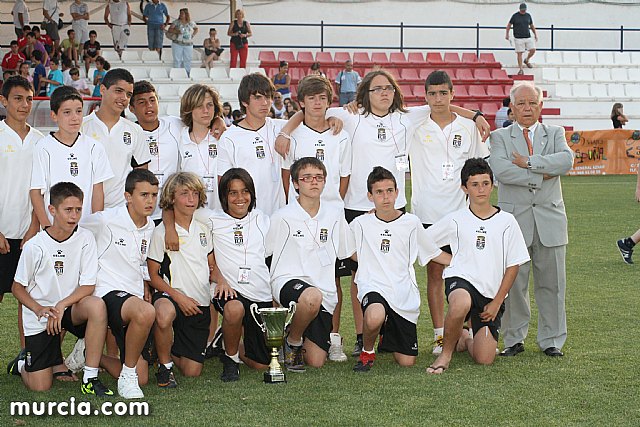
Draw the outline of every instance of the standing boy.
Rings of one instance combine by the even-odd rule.
[[[51,225],[52,215],[44,209],[50,204],[50,188],[58,182],[72,182],[80,187],[84,194],[83,215],[88,215],[104,209],[103,182],[113,176],[104,148],[99,142],[79,132],[83,116],[83,103],[81,95],[71,86],[64,86],[53,93],[50,102],[52,120],[57,124],[59,129],[39,141],[34,155],[30,194],[34,210],[42,227]]]
[[[113,376],[118,378],[118,394],[128,399],[145,397],[140,387],[148,382],[148,363],[140,356],[155,320],[155,308],[143,298],[148,297],[148,290],[143,280],[149,280],[146,260],[154,225],[149,218],[155,208],[159,182],[149,170],[135,169],[128,174],[125,184],[126,205],[99,212],[84,218],[82,225],[90,229],[96,238],[99,257],[95,295],[103,298],[107,308],[108,324],[120,351],[120,360],[110,356],[102,356],[102,366]]]
[[[100,109],[84,118],[81,131],[104,145],[114,176],[104,183],[105,208],[120,206],[125,204],[124,188],[127,175],[133,168],[147,168],[150,161],[149,151],[144,142],[144,137],[141,127],[120,116],[128,105],[133,92],[134,77],[125,69],[118,68],[109,70],[102,81],[100,88],[102,100]]]
[[[426,371],[431,374],[442,374],[448,367],[454,351],[468,351],[476,363],[487,365],[492,363],[495,358],[505,299],[518,273],[519,266],[529,261],[529,254],[520,228],[513,215],[492,205],[490,199],[493,188],[493,173],[485,159],[474,158],[466,161],[461,172],[461,188],[468,195],[470,205],[446,216],[427,230],[427,236],[441,245],[449,244],[452,249],[453,257],[449,266],[444,270],[445,288],[449,306],[445,320],[443,351]],[[469,320],[472,326],[473,339],[462,328],[464,320]]]
[[[418,217],[395,208],[395,201],[398,196],[397,184],[393,173],[377,165],[367,178],[368,198],[375,204],[375,213],[360,216],[354,219],[350,225],[355,239],[359,266],[355,279],[358,284],[358,300],[362,303],[363,319],[363,349],[354,368],[355,372],[369,372],[375,360],[374,346],[376,338],[380,334],[379,351],[393,352],[396,362],[402,366],[414,366],[418,352],[417,325],[420,308],[420,295],[413,265],[417,258],[422,266],[432,259],[447,265],[451,257],[425,238],[423,228]]]
[[[335,260],[350,257],[354,252],[354,243],[341,210],[320,202],[327,174],[324,164],[315,157],[303,157],[292,164],[290,172],[298,197],[271,216],[271,225],[267,239],[267,255],[273,255],[271,267],[271,279],[272,295],[277,302],[286,307],[296,301],[297,307],[285,343],[285,366],[292,371],[304,372],[306,364],[319,368],[325,363],[330,345],[333,313],[337,303],[337,292],[335,284]]]
[[[22,305],[26,346],[8,368],[9,373],[20,375],[26,387],[34,391],[45,391],[51,387],[53,380],[53,367],[62,364],[61,335],[63,329],[81,338],[86,338],[86,363],[81,389],[83,393],[106,397],[114,394],[97,378],[107,324],[107,315],[104,301],[92,295],[95,288],[97,267],[96,241],[90,232],[77,226],[82,213],[83,193],[74,183],[61,182],[51,187],[51,202],[48,209],[53,218],[53,225],[40,232],[25,245],[12,290],[15,297]]]
[[[126,0],[112,0],[106,5],[104,15],[104,22],[111,30],[114,49],[118,54],[120,58],[128,43],[128,39],[130,35],[131,17],[132,17],[130,7]]]

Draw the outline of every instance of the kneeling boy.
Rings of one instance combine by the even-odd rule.
[[[62,363],[60,336],[63,328],[80,338],[86,338],[86,363],[81,389],[83,393],[101,396],[112,396],[113,392],[103,385],[98,378],[98,370],[107,327],[107,316],[105,304],[101,299],[92,295],[95,287],[98,261],[95,239],[89,231],[77,227],[82,213],[83,193],[74,183],[60,182],[51,187],[49,212],[53,218],[53,225],[40,232],[26,244],[20,259],[12,290],[14,295],[22,305],[26,347],[9,366],[8,371],[21,376],[26,388],[36,391],[49,390],[53,380],[53,367]]]
[[[445,290],[449,305],[445,320],[443,352],[426,371],[431,374],[442,374],[448,367],[454,350],[461,351],[467,350],[476,363],[488,365],[494,362],[505,299],[517,275],[519,266],[531,260],[520,228],[513,215],[490,204],[490,198],[493,187],[493,174],[489,165],[484,159],[474,158],[466,161],[461,172],[461,188],[469,197],[469,207],[455,211],[437,222],[427,230],[428,237],[436,241],[437,246],[451,245],[453,256],[450,266],[444,270]],[[471,319],[473,339],[462,329],[463,321]]]
[[[377,165],[367,178],[368,199],[375,205],[375,213],[356,217],[351,225],[356,244],[359,267],[355,279],[358,284],[358,299],[361,303],[364,315],[363,334],[363,350],[354,368],[355,372],[368,372],[373,365],[375,358],[374,346],[376,338],[380,333],[379,351],[393,352],[396,362],[402,366],[414,366],[418,351],[416,327],[420,308],[420,295],[413,265],[417,258],[422,266],[431,260],[448,265],[451,257],[425,238],[425,232],[418,217],[395,208],[398,191],[395,176],[387,169]]]

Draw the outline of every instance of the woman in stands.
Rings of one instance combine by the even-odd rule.
[[[621,129],[628,122],[628,118],[624,115],[623,108],[623,103],[614,103],[611,114],[611,118],[613,125],[614,129]]]
[[[315,75],[323,77],[326,77],[325,73],[321,70],[321,67],[319,62],[314,62],[310,67],[310,69],[308,73],[308,75]]]
[[[97,56],[95,60],[96,68],[93,75],[93,83],[94,87],[92,95],[94,97],[101,97],[100,88],[101,83],[110,67],[109,62],[105,60],[102,56]]]
[[[288,69],[289,67],[287,61],[280,61],[279,68],[279,72],[273,76],[272,80],[276,89],[276,91],[282,94],[283,99],[291,98],[290,85],[291,79],[288,73]]]
[[[193,51],[193,37],[197,34],[198,30],[195,22],[191,21],[188,8],[181,8],[179,18],[172,23],[168,31],[172,36],[172,44],[173,68],[184,68],[189,76],[190,73]]]
[[[215,28],[211,28],[209,31],[209,37],[204,40],[203,45],[204,52],[203,57],[203,63],[202,67],[209,69],[214,66],[214,61],[218,60],[224,49],[221,46],[220,40],[217,37],[217,32]]]
[[[231,37],[230,44],[230,56],[231,54],[230,65],[231,68],[236,68],[238,55],[240,56],[240,68],[246,68],[246,65],[248,53],[248,38],[252,36],[251,26],[248,22],[244,20],[244,13],[242,9],[238,9],[235,13],[235,20],[229,24],[227,35]]]

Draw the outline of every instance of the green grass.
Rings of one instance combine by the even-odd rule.
[[[261,373],[242,368],[240,383],[224,384],[217,378],[222,367],[217,360],[207,361],[202,377],[195,379],[178,377],[179,389],[162,391],[152,384],[143,389],[152,411],[151,417],[106,418],[86,421],[78,417],[9,417],[9,400],[65,400],[72,396],[83,401],[78,384],[55,384],[51,391],[38,394],[26,391],[17,378],[0,374],[0,425],[61,425],[97,422],[101,425],[269,425],[553,425],[640,425],[640,374],[636,361],[640,351],[638,317],[639,298],[638,267],[623,264],[615,246],[615,239],[630,234],[640,226],[634,199],[635,176],[563,177],[564,194],[569,218],[570,240],[567,259],[567,299],[568,338],[564,358],[552,359],[541,354],[535,343],[536,319],[535,308],[525,352],[514,358],[498,358],[492,367],[475,366],[466,354],[454,356],[450,369],[440,377],[427,376],[425,369],[433,359],[430,353],[431,326],[424,291],[424,270],[417,273],[423,289],[422,314],[419,323],[420,353],[417,366],[410,368],[396,367],[390,355],[380,355],[372,372],[363,375],[352,373],[353,359],[343,364],[329,363],[322,369],[309,369],[303,374],[290,374],[286,385],[264,385]],[[18,353],[15,300],[8,295],[0,306],[0,360],[4,365]],[[353,344],[353,325],[349,302],[345,300],[341,328],[347,351]],[[348,298],[348,285],[343,283],[344,294]],[[73,340],[68,339],[64,346],[69,350]],[[109,385],[115,388],[115,380],[107,379]]]

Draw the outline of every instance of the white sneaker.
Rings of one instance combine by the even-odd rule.
[[[137,374],[129,375],[123,375],[122,373],[118,379],[118,392],[120,396],[126,399],[137,399],[144,398],[144,394],[139,386]]]
[[[65,360],[65,364],[68,369],[75,373],[81,371],[85,366],[85,340],[86,339],[82,338],[77,340],[72,351]]]
[[[336,362],[343,362],[347,361],[347,357],[343,350],[343,340],[339,333],[331,333],[330,337],[329,360]]]
[[[443,337],[442,335],[438,335],[434,340],[434,346],[432,352],[433,355],[439,355],[442,353],[443,349]]]

